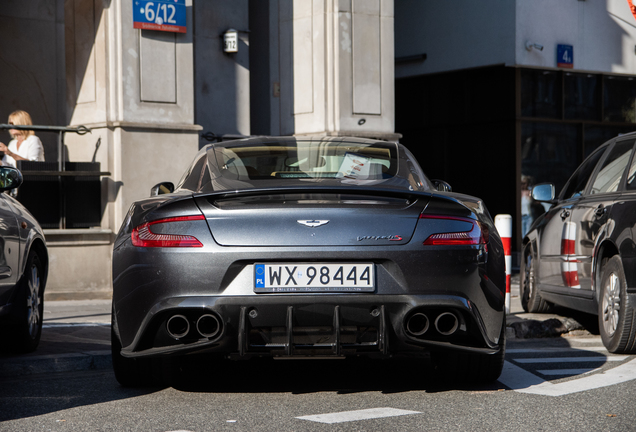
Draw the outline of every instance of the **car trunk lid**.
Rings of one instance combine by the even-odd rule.
[[[402,197],[383,195],[362,195],[335,193],[272,193],[268,194],[229,197],[201,196],[196,200],[205,215],[215,241],[222,246],[349,246],[398,245],[408,243],[416,227],[419,215],[428,200],[427,196]]]

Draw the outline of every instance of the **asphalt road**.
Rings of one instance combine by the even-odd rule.
[[[321,431],[400,430],[475,430],[536,431],[540,430],[585,431],[591,430],[627,431],[636,429],[636,381],[632,380],[590,390],[582,390],[557,396],[521,392],[499,382],[488,386],[473,387],[441,382],[428,362],[266,361],[232,363],[222,370],[207,368],[203,364],[179,384],[168,388],[127,389],[120,387],[109,370],[18,377],[1,381],[0,412],[0,431],[215,431],[219,430],[248,431],[312,430]],[[599,338],[586,336],[568,339],[564,345],[539,341],[516,341],[510,344],[510,350],[533,350],[533,356],[573,356],[572,352],[558,352],[553,349],[581,346],[594,349],[577,355],[597,355]],[[572,376],[551,378],[551,385],[582,380],[586,373]],[[594,364],[608,370],[635,361],[631,357],[620,362],[608,361]],[[508,363],[519,367],[514,359],[528,356],[525,352],[514,351],[508,355]],[[570,366],[579,367],[590,364],[581,361]],[[540,352],[548,347],[554,351]]]
[[[442,381],[429,361],[399,361],[299,360],[229,362],[218,366],[203,360],[191,364],[173,386],[136,389],[122,388],[115,380],[109,360],[110,306],[109,301],[85,302],[50,302],[45,308],[45,330],[40,350],[26,356],[0,355],[0,431],[188,431],[247,430],[251,431],[286,430],[352,431],[367,430],[462,430],[533,431],[548,430],[581,431],[594,430],[623,431],[636,430],[636,356],[612,356],[603,348],[592,317],[581,315],[530,315],[521,313],[513,288],[513,310],[507,322],[522,324],[522,332],[553,318],[564,321],[573,317],[584,324],[560,337],[522,339],[515,337],[516,327],[509,328],[505,371],[497,383],[477,387]]]

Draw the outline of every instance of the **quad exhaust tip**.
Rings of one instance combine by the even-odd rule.
[[[189,332],[190,328],[190,324],[187,318],[183,315],[178,314],[169,318],[166,324],[167,331],[170,336],[175,339],[179,339],[185,337]]]
[[[194,327],[200,336],[206,338],[212,338],[220,334],[221,330],[221,323],[219,319],[215,314],[208,313],[202,315],[197,319]],[[168,333],[172,338],[177,340],[185,337],[190,333],[191,327],[190,321],[186,316],[179,314],[175,314],[168,319],[166,323],[166,328]]]
[[[459,321],[457,317],[454,313],[448,312],[444,312],[437,317],[435,321],[435,328],[440,334],[445,336],[449,336],[456,332],[459,327]]]
[[[200,316],[196,323],[196,328],[200,335],[207,338],[211,338],[215,336],[220,332],[221,328],[220,322],[216,316],[211,314],[207,314]]]
[[[416,313],[411,316],[407,322],[407,331],[411,334],[415,336],[420,336],[424,334],[428,330],[429,326],[429,320],[427,316],[423,313]]]

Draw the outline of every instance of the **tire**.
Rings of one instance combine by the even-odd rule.
[[[111,351],[113,368],[117,381],[124,387],[139,387],[148,386],[153,384],[152,373],[149,359],[141,359],[127,358],[121,355],[122,346],[119,338],[115,330],[115,322],[113,318],[111,321]]]
[[[524,248],[522,258],[520,273],[521,278],[520,285],[520,296],[522,307],[526,312],[535,313],[544,313],[549,312],[552,308],[552,304],[542,299],[536,286],[536,256],[532,244],[528,243]]]
[[[636,353],[636,311],[626,292],[626,280],[620,256],[616,255],[607,261],[601,270],[601,281],[598,304],[599,330],[604,345],[610,353]]]
[[[28,256],[25,271],[20,280],[16,299],[17,305],[14,317],[14,328],[17,330],[11,336],[12,340],[11,345],[18,352],[26,353],[34,351],[38,347],[41,336],[43,319],[43,298],[45,281],[42,278],[44,274],[42,264],[38,255],[35,251],[31,250]]]
[[[501,374],[504,366],[506,338],[505,340],[506,327],[505,318],[504,318],[499,341],[499,351],[494,354],[484,354],[470,353],[455,351],[433,352],[432,359],[436,367],[444,376],[448,380],[459,382],[465,382],[473,384],[486,384],[497,380]]]

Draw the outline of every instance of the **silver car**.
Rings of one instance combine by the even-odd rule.
[[[1,350],[5,352],[30,352],[36,349],[40,340],[43,318],[43,299],[48,271],[48,254],[45,239],[41,228],[38,223],[24,207],[7,193],[0,193],[0,335],[2,339]],[[8,166],[0,166],[0,192],[10,191],[20,186],[22,182],[22,176],[19,170]]]

